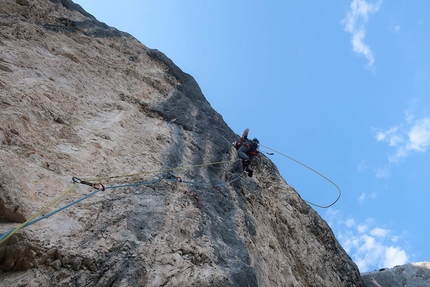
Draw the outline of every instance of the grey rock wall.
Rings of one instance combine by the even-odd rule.
[[[67,191],[63,198],[40,214],[41,216],[83,197],[95,190],[85,185],[74,186],[71,181],[73,176],[102,183],[107,189],[21,230],[0,245],[0,286],[363,286],[357,267],[338,243],[329,226],[319,216],[280,175],[275,165],[262,154],[255,161],[255,177],[241,177],[241,164],[231,143],[237,136],[207,101],[193,77],[185,73],[160,51],[149,49],[129,35],[98,21],[71,1],[30,0],[26,1],[0,0],[0,234],[17,227]]]
[[[416,262],[418,263],[413,263],[402,265],[397,266],[393,268],[383,268],[376,271],[363,273],[362,276],[364,283],[366,287],[383,287],[387,286],[394,287],[425,287],[430,286],[430,262]]]

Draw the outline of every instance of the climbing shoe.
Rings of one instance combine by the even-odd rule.
[[[245,170],[248,174],[249,177],[252,177],[253,175],[253,168],[252,170],[251,166],[247,166]]]
[[[249,160],[247,159],[246,159],[242,161],[243,167],[244,172],[247,168],[249,164]]]

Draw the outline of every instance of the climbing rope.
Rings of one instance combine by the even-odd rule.
[[[187,169],[197,167],[201,167],[226,163],[238,161],[242,160],[240,159],[232,159],[234,160],[229,160],[216,162],[206,163],[194,165],[186,166],[182,166],[178,167],[159,170],[151,171],[143,171],[138,173],[126,174],[114,176],[95,178],[85,179],[90,182],[93,181],[101,181],[105,180],[122,178],[127,177],[134,177],[142,175],[146,175],[150,174],[166,172],[170,171],[174,171],[182,169]]]
[[[4,233],[0,238],[0,244],[2,243],[14,234],[26,226],[37,217],[40,215],[47,209],[59,201],[73,190],[80,183],[76,183],[72,186],[68,190],[52,201],[31,217],[25,222],[16,228],[7,232],[6,235]]]
[[[238,161],[242,159],[230,160],[187,166],[145,172],[145,171],[137,173],[89,179],[84,180],[76,177],[72,178],[73,185],[66,191],[48,204],[26,221],[14,229],[9,230],[4,234],[0,236],[0,245],[20,230],[57,213],[94,195],[98,192],[108,189],[153,184],[160,182],[163,179],[160,179],[149,181],[144,181],[111,186],[106,187],[102,184],[98,182],[94,183],[91,181],[98,181],[121,178],[152,174],[178,170],[183,169],[206,166]],[[51,212],[41,217],[37,218],[39,216],[50,207],[59,201],[76,188],[78,184],[82,184],[90,186],[96,189],[96,190],[85,196]],[[335,201],[326,206],[319,205],[304,199],[306,203],[322,208],[328,208],[334,205],[340,199],[342,192],[340,188],[331,180],[317,171],[295,159],[280,152],[264,145],[260,143],[260,145],[293,161],[307,168],[320,176],[335,186],[338,190],[339,194]],[[202,183],[189,181],[184,181],[179,177],[168,179],[164,179],[165,180],[201,186],[212,187],[218,191],[223,195],[227,196],[218,188],[231,183],[239,179],[244,174],[245,170],[237,177],[229,181],[223,183],[215,184]]]
[[[331,180],[314,169],[299,161],[291,157],[271,148],[260,143],[259,145],[266,148],[287,158],[305,167],[323,178],[335,186],[338,190],[338,195],[336,199],[331,204],[324,206],[316,204],[307,200],[303,200],[307,203],[320,208],[328,208],[332,206],[337,203],[340,198],[342,194],[342,192],[338,185]]]
[[[337,203],[340,198],[342,194],[342,192],[338,185],[331,180],[314,169],[299,161],[283,153],[273,149],[260,143],[259,142],[259,146],[265,147],[265,148],[270,150],[283,156],[305,167],[323,178],[332,184],[336,187],[338,191],[338,195],[336,199],[330,204],[325,206],[321,205],[319,205],[310,201],[303,199],[306,202],[311,205],[321,208],[328,208],[332,206]],[[265,152],[267,151],[261,151],[264,153],[269,155],[273,155],[273,153]],[[227,138],[223,137],[226,141],[230,142]]]
[[[76,177],[72,177],[73,186],[71,187],[65,192],[44,207],[25,222],[14,229],[12,229],[0,236],[0,245],[20,230],[55,214],[94,195],[100,191],[105,191],[106,189],[110,189],[126,187],[133,187],[143,185],[148,185],[158,183],[164,179],[158,179],[150,181],[142,181],[133,183],[129,183],[105,187],[102,183],[92,183],[89,181],[97,180],[127,177],[136,176],[144,174],[159,173],[187,168],[206,166],[237,161],[241,159],[236,159],[234,160],[215,162],[189,166],[185,166],[155,171],[145,172],[101,178],[90,180],[83,180]],[[42,214],[47,209],[59,201],[72,191],[78,184],[82,184],[90,186],[96,189],[96,190],[85,196],[36,219],[35,218]],[[201,186],[212,187],[222,194],[223,196],[227,196],[218,188],[231,183],[239,179],[244,173],[243,171],[239,176],[229,181],[217,184],[212,184],[187,181],[183,181],[180,177],[176,177],[164,180]]]

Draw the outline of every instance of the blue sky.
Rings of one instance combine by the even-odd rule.
[[[330,225],[341,244],[363,272],[410,262],[430,261],[429,233],[427,223],[430,213],[428,206],[430,199],[430,96],[430,1],[391,0],[387,1],[361,0],[245,1],[207,0],[203,1],[143,0],[104,1],[76,0],[85,10],[110,26],[129,33],[148,47],[162,51],[184,71],[195,78],[212,107],[220,113],[229,126],[239,134],[246,128],[250,128],[250,137],[257,137],[261,143],[304,163],[331,179],[342,189],[343,195],[339,202],[329,209],[314,208]],[[329,205],[337,196],[337,189],[322,178],[285,157],[277,154],[271,157],[288,183],[296,189],[304,199],[323,205]]]

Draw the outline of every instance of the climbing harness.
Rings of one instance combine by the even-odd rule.
[[[224,196],[228,197],[221,191],[220,187],[227,185],[239,179],[244,174],[242,173],[232,180],[216,184],[212,184],[189,181],[183,181],[180,177],[176,176],[172,178],[151,180],[152,181],[143,181],[110,186],[105,186],[101,183],[92,183],[91,180],[83,180],[77,177],[72,177],[73,186],[71,187],[65,192],[44,207],[25,222],[14,229],[12,229],[0,236],[0,245],[9,238],[20,230],[33,224],[49,217],[63,210],[88,198],[101,191],[105,191],[106,189],[110,189],[128,187],[133,187],[143,185],[150,185],[158,183],[163,180],[181,183],[197,185],[198,186],[212,187]],[[97,189],[85,196],[66,205],[38,218],[44,211],[59,201],[76,188],[80,183]],[[209,163],[190,166],[186,166],[155,171],[107,177],[103,179],[137,176],[143,174],[158,173],[188,168],[213,165],[222,163],[238,161],[238,159],[226,161]],[[193,194],[195,198],[197,197]]]
[[[324,206],[316,204],[307,200],[303,200],[307,203],[320,208],[328,208],[332,206],[337,203],[340,198],[342,194],[342,192],[338,185],[328,178],[312,168],[301,162],[291,157],[271,148],[264,145],[260,143],[260,146],[262,146],[266,148],[291,160],[305,167],[323,178],[335,186],[338,190],[338,195],[337,197],[331,204]]]

